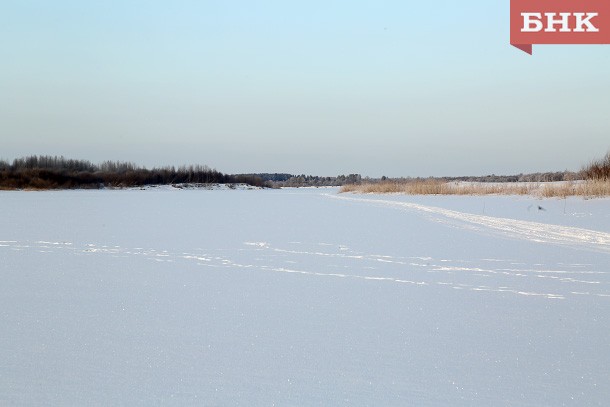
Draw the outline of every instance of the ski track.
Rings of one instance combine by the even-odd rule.
[[[610,233],[579,228],[512,219],[465,213],[447,209],[406,202],[350,197],[325,194],[325,196],[336,199],[365,203],[417,211],[431,215],[439,222],[459,221],[459,227],[466,229],[479,230],[479,225],[494,230],[505,236],[537,242],[571,246],[601,252],[610,252]]]
[[[81,246],[68,242],[54,242],[46,241],[24,242],[6,240],[1,242],[0,250],[34,251],[45,254],[62,252],[74,256],[91,256],[100,255],[122,258],[134,257],[161,263],[176,263],[172,268],[178,267],[180,263],[189,263],[197,266],[236,271],[250,269],[254,271],[271,272],[322,278],[327,278],[407,285],[417,287],[443,287],[456,290],[509,294],[550,299],[565,299],[570,296],[589,296],[610,298],[609,272],[592,269],[590,265],[557,263],[553,265],[517,263],[510,259],[436,259],[424,256],[401,257],[370,253],[355,252],[345,245],[337,245],[326,243],[312,243],[292,242],[286,247],[276,247],[266,242],[244,242],[244,246],[236,250],[216,249],[172,252],[150,248],[125,248],[114,245],[85,244]],[[531,283],[545,279],[548,282],[534,290]]]

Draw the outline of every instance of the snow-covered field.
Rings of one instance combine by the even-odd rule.
[[[337,189],[215,190],[158,188],[145,190],[26,192],[0,192],[0,405],[263,406],[602,406],[610,403],[610,200],[538,200],[526,197],[422,197],[337,194]]]

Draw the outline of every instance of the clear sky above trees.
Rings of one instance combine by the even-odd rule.
[[[610,46],[537,46],[532,57],[509,46],[509,0],[457,2],[353,1],[52,1],[7,0],[0,3],[0,158],[7,159],[33,154],[61,155],[94,161],[125,160],[149,166],[203,163],[225,172],[285,172],[330,175],[355,172],[370,176],[467,175],[574,169],[610,149]]]

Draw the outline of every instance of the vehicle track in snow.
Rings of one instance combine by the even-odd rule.
[[[379,199],[365,198],[360,198],[352,196],[324,194],[326,196],[335,199],[392,207],[398,209],[417,211],[431,216],[434,220],[444,223],[452,223],[468,229],[483,230],[482,227],[508,237],[542,243],[562,245],[601,252],[610,253],[610,233],[603,232],[580,228],[498,217],[461,212],[453,210],[407,202],[403,202]]]

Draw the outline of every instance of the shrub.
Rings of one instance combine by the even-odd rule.
[[[610,180],[610,151],[601,159],[593,161],[587,166],[582,170],[586,179],[593,180]]]

